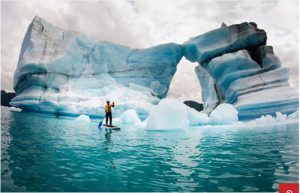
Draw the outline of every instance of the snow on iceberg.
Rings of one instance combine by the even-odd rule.
[[[83,35],[72,31],[67,31],[53,25],[38,17],[35,17],[29,27],[23,41],[18,64],[14,77],[14,89],[17,95],[11,102],[11,105],[22,109],[46,112],[60,114],[87,114],[93,116],[103,116],[105,112],[101,109],[106,100],[115,100],[116,104],[115,110],[115,114],[119,115],[128,109],[135,109],[142,116],[146,116],[153,104],[157,104],[160,98],[164,98],[168,91],[170,82],[176,70],[177,65],[182,57],[182,50],[181,46],[173,43],[165,44],[145,49],[132,49],[128,47],[109,42],[103,41],[98,42],[90,39]]]

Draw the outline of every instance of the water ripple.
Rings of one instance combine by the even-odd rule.
[[[299,181],[298,138],[298,125],[285,125],[255,129],[251,128],[235,129],[199,129],[183,131],[154,132],[123,125],[122,130],[117,132],[97,129],[97,123],[85,124],[79,124],[69,119],[59,119],[34,115],[27,113],[10,112],[2,109],[1,126],[1,163],[2,191],[134,191],[138,192],[155,191],[254,191],[274,192],[278,190],[278,183],[287,182],[295,182]]]

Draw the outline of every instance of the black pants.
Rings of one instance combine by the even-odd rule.
[[[108,125],[108,118],[110,122],[110,127],[112,124],[112,113],[111,112],[107,112],[106,115],[106,125]]]

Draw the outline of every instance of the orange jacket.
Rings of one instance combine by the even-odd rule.
[[[111,112],[111,108],[114,107],[114,103],[111,105],[105,105],[105,112],[107,113]]]

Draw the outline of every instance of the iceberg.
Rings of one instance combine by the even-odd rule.
[[[33,111],[50,112],[48,113],[77,115],[84,114],[92,116],[104,116],[103,106],[106,100],[114,100],[116,103],[115,114],[120,115],[128,109],[135,109],[142,117],[147,115],[151,107],[167,95],[171,79],[176,71],[176,67],[182,57],[182,50],[181,46],[173,43],[164,44],[149,48],[143,49],[132,49],[128,47],[105,41],[95,41],[79,33],[65,30],[51,24],[39,17],[35,17],[29,26],[22,44],[18,65],[14,75],[14,89],[17,95],[10,103],[15,107]]]
[[[206,33],[191,39],[183,44],[183,52],[185,57],[192,62],[198,62],[199,64],[195,69],[197,75],[202,89],[202,96],[205,112],[209,113],[215,109],[219,104],[226,103],[232,104],[238,111],[239,120],[255,119],[265,115],[275,115],[277,111],[285,114],[289,114],[297,111],[299,107],[298,100],[298,93],[297,89],[290,87],[288,82],[289,76],[289,70],[283,67],[281,62],[274,52],[272,46],[265,46],[267,38],[265,31],[257,28],[255,23],[252,22],[248,23],[244,23],[228,26],[224,25],[220,28]]]
[[[199,125],[208,123],[207,114],[212,113],[212,120],[219,123],[225,121],[218,120],[219,115],[218,110],[223,103],[230,104],[238,111],[239,120],[255,119],[267,115],[274,116],[279,113],[288,115],[298,110],[298,91],[289,85],[289,70],[283,66],[281,62],[274,52],[272,46],[267,45],[267,33],[252,22],[227,26],[223,23],[221,27],[190,39],[181,45],[173,43],[167,43],[144,49],[133,49],[129,47],[106,41],[95,41],[80,33],[62,29],[49,23],[41,18],[35,17],[29,26],[24,38],[21,49],[17,68],[14,75],[14,89],[17,96],[9,103],[14,107],[26,110],[78,116],[87,115],[91,118],[104,116],[104,107],[106,100],[115,101],[114,116],[118,117],[123,116],[121,121],[131,123],[138,120],[134,113],[135,111],[140,119],[144,121],[149,114],[148,119],[154,120],[147,126],[155,128],[161,127],[161,123],[157,126],[155,122],[173,110],[171,117],[178,117],[171,126],[168,120],[162,126],[167,128],[182,127],[189,125]],[[176,102],[162,100],[167,96],[171,80],[177,69],[178,64],[183,56],[192,62],[197,62],[198,66],[194,69],[199,81],[204,108],[201,114],[192,111],[184,105]],[[153,114],[153,109],[159,110],[160,115]],[[236,111],[227,109],[235,117]],[[156,105],[160,104],[169,110],[162,109]],[[229,123],[237,119],[229,117]],[[175,112],[182,116],[175,116]]]

